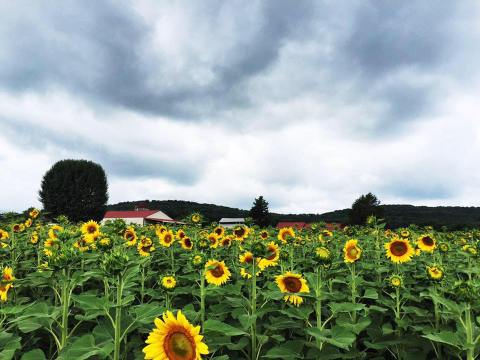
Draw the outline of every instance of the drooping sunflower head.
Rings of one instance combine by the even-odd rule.
[[[164,276],[161,281],[162,287],[166,289],[171,289],[175,288],[177,283],[175,277],[171,276]]]
[[[172,312],[168,311],[164,313],[162,319],[156,318],[154,321],[156,327],[150,333],[146,341],[147,346],[143,350],[146,359],[151,360],[201,360],[203,355],[209,354],[208,346],[202,341],[203,337],[200,333],[200,326],[193,327],[179,309],[176,317]]]
[[[175,239],[175,237],[172,231],[171,230],[167,230],[163,232],[159,238],[160,244],[164,247],[169,247],[174,243]]]
[[[9,233],[6,231],[2,229],[0,229],[0,239],[1,241],[5,241],[5,240],[9,239]]]
[[[180,243],[182,248],[186,250],[191,250],[193,247],[193,242],[190,237],[186,236],[185,236],[181,238]]]
[[[155,249],[153,245],[153,241],[148,237],[143,236],[138,244],[137,249],[138,253],[143,257],[145,257],[150,256],[150,255]]]
[[[81,232],[84,234],[92,235],[97,234],[100,232],[100,228],[98,223],[96,221],[90,220],[82,225],[81,228]]]
[[[393,238],[389,243],[384,244],[386,251],[386,255],[392,262],[397,263],[404,263],[410,261],[414,255],[415,251],[408,240],[399,238]]]
[[[362,252],[361,248],[358,245],[358,240],[354,239],[349,239],[346,243],[343,250],[344,252],[344,261],[347,263],[353,263],[357,261],[360,257]]]
[[[266,245],[265,254],[265,256],[260,259],[259,264],[260,269],[263,270],[267,267],[276,266],[280,257],[280,251],[279,247],[276,243],[272,241]]]
[[[309,288],[306,281],[300,274],[296,274],[291,272],[287,272],[284,274],[276,276],[276,282],[278,287],[282,293],[288,293],[284,298],[285,302],[290,302],[297,306],[303,303],[303,298],[297,294],[304,293],[309,293]]]
[[[24,224],[24,225],[26,228],[30,228],[32,224],[32,219],[27,219]]]
[[[14,286],[10,283],[6,283],[8,284],[0,284],[0,301],[5,302],[7,301],[7,297],[9,289],[13,287]]]
[[[231,273],[230,271],[223,261],[209,260],[205,265],[205,276],[207,283],[219,286],[225,283],[230,279]]]
[[[404,282],[403,281],[403,277],[399,275],[395,274],[394,274],[387,278],[387,284],[391,287],[395,288],[400,287],[402,287]]]
[[[126,241],[127,246],[134,246],[136,243],[138,238],[134,228],[132,227],[128,227],[125,231],[123,236]]]
[[[295,232],[292,227],[284,227],[280,229],[277,237],[282,243],[286,243],[290,240],[296,239],[295,238]]]
[[[253,253],[249,251],[247,251],[242,254],[239,255],[239,259],[240,263],[245,264],[253,264],[254,258]]]
[[[417,239],[417,246],[423,251],[428,252],[432,252],[436,247],[436,242],[434,238],[432,236],[428,235],[423,235]]]
[[[428,277],[432,280],[436,281],[440,281],[442,280],[444,276],[444,272],[442,268],[439,266],[435,265],[431,265],[426,267]]]
[[[37,244],[39,239],[38,233],[35,231],[33,231],[30,238],[30,242],[33,244]]]

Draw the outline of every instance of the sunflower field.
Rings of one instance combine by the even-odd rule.
[[[0,360],[85,359],[173,359],[186,360],[209,359],[473,359],[479,354],[480,330],[479,272],[478,259],[480,231],[450,232],[412,226],[405,229],[387,230],[382,222],[372,217],[365,226],[328,231],[321,223],[302,230],[287,228],[278,229],[241,226],[229,229],[203,223],[201,214],[193,214],[181,225],[128,225],[118,220],[100,225],[93,221],[73,225],[64,218],[52,224],[40,221],[39,211],[34,209],[21,223],[0,224]]]

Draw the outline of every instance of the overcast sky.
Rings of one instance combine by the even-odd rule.
[[[89,159],[101,164],[108,174],[110,202],[147,199],[179,199],[250,208],[253,198],[261,194],[270,202],[270,209],[280,212],[323,212],[350,206],[356,197],[371,190],[384,203],[405,203],[429,205],[480,205],[480,3],[476,1],[242,1],[20,1],[0,0],[0,210],[21,210],[38,204],[37,196],[41,178],[51,165],[63,158]]]

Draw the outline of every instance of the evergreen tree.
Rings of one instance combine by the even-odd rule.
[[[260,197],[256,198],[251,209],[250,210],[249,215],[253,220],[256,225],[263,227],[270,225],[270,216],[268,207],[268,203],[262,196],[258,196]]]
[[[55,164],[44,175],[39,193],[39,198],[43,205],[45,211],[51,219],[63,215],[67,216],[73,222],[86,221],[92,219],[98,221],[102,219],[104,215],[108,198],[108,187],[106,175],[102,167],[94,162],[85,160],[61,160]]]
[[[380,202],[374,194],[370,193],[360,196],[352,205],[352,207],[349,212],[349,223],[353,225],[361,225],[365,224],[368,217],[373,215],[379,218],[383,216],[383,209],[380,205]]]

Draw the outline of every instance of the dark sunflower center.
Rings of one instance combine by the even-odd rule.
[[[216,242],[216,238],[214,237],[209,237],[209,240],[212,245],[214,245]]]
[[[283,281],[286,288],[288,292],[294,293],[298,293],[300,291],[302,284],[300,280],[300,279],[293,277],[286,277]]]
[[[189,238],[185,238],[184,241],[184,245],[189,248],[192,247],[192,243],[190,239]]]
[[[215,267],[215,268],[211,270],[211,274],[215,277],[217,278],[221,277],[224,273],[224,269],[223,268],[220,264]]]
[[[390,245],[390,249],[391,253],[395,256],[402,256],[406,254],[408,250],[406,243],[398,241],[395,242]]]
[[[131,240],[134,239],[134,234],[130,232],[127,232],[125,236],[127,240]]]
[[[88,227],[87,232],[90,234],[94,233],[96,231],[96,227],[92,225]]]
[[[351,247],[347,249],[347,253],[350,258],[356,258],[358,255],[358,249],[354,246],[352,247]]]
[[[240,229],[236,229],[234,232],[237,237],[243,237],[245,233],[245,229],[241,228]]]
[[[181,232],[180,231],[179,238],[182,239],[185,237],[185,233]]]
[[[215,232],[217,235],[221,235],[222,234],[222,230],[220,229],[215,229]]]
[[[275,258],[276,254],[276,253],[275,249],[271,248],[267,250],[269,255],[265,258],[268,260],[273,260]]]
[[[169,359],[176,360],[191,360],[195,359],[196,353],[195,343],[193,339],[185,333],[181,332],[175,332],[168,336],[165,341],[165,352]]]
[[[164,236],[164,241],[165,243],[169,243],[173,240],[172,239],[171,235],[168,234]]]
[[[422,240],[425,245],[429,246],[433,246],[434,244],[434,243],[433,239],[428,236],[425,237],[424,236]]]

